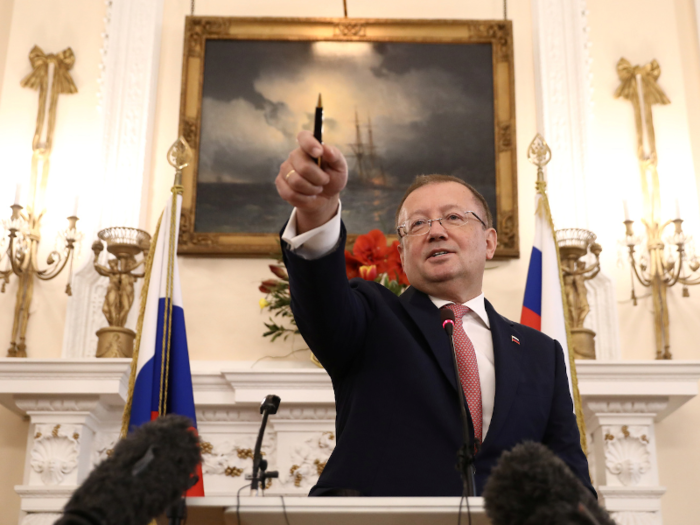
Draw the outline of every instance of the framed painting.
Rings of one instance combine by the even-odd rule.
[[[292,210],[277,194],[274,183],[280,165],[295,146],[298,131],[312,128],[317,97],[321,92],[324,105],[324,142],[338,146],[349,161],[349,184],[342,194],[343,216],[350,238],[376,228],[391,237],[395,234],[394,213],[402,194],[417,174],[441,173],[460,177],[476,187],[489,202],[499,238],[497,258],[519,257],[512,27],[510,21],[236,18],[188,17],[186,21],[179,128],[194,151],[195,159],[183,172],[184,195],[178,253],[246,257],[270,256],[279,253],[278,233]]]

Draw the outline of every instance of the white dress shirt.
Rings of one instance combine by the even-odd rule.
[[[471,310],[463,317],[463,328],[474,346],[478,365],[482,399],[482,415],[483,419],[482,438],[486,438],[493,412],[496,388],[493,343],[488,316],[485,309],[484,293],[462,304]],[[335,216],[323,225],[299,235],[296,232],[296,207],[292,212],[288,223],[281,237],[297,255],[309,260],[320,258],[335,249],[340,239],[342,204],[341,203]],[[432,302],[439,308],[452,302],[429,295]]]
[[[478,368],[482,399],[482,415],[483,421],[482,440],[486,438],[493,412],[495,396],[495,377],[494,352],[489,320],[485,307],[485,298],[483,293],[478,296],[462,304],[471,310],[464,315],[462,321],[464,330],[474,346]],[[432,302],[439,308],[453,302],[429,296]]]

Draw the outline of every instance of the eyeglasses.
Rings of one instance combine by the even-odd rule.
[[[462,212],[451,212],[443,218],[432,219],[418,218],[410,219],[398,226],[397,231],[399,237],[424,235],[429,232],[433,222],[439,222],[442,227],[448,230],[456,229],[463,226],[468,223],[469,214],[473,215],[486,229],[487,227],[484,221],[473,211],[466,211]]]

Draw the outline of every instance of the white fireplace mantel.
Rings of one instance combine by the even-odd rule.
[[[270,418],[263,447],[272,469],[280,471],[280,478],[274,481],[267,494],[306,495],[335,446],[334,426],[335,412],[331,382],[325,371],[312,366],[224,361],[196,361],[191,363],[199,432],[205,445],[203,460],[205,491],[213,501],[236,493],[250,469],[247,453],[253,446],[260,420],[259,405],[266,394],[280,395],[282,402],[278,413]],[[20,416],[29,416],[30,423],[23,484],[15,488],[21,499],[20,524],[52,523],[72,492],[115,444],[119,432],[131,361],[124,359],[67,359],[43,360],[0,358],[0,403]],[[616,362],[578,361],[577,366],[579,385],[586,422],[592,475],[601,499],[620,524],[637,522],[661,524],[660,501],[666,489],[659,487],[655,427],[698,393],[700,362],[620,361]]]

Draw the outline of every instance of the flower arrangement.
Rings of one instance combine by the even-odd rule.
[[[346,272],[349,279],[359,277],[363,279],[378,282],[383,285],[397,295],[403,293],[409,283],[402,267],[398,249],[399,241],[395,240],[391,245],[387,245],[386,236],[380,231],[375,229],[364,235],[357,236],[351,251],[345,250]]]
[[[262,310],[267,310],[272,313],[274,317],[288,318],[292,328],[276,323],[271,316],[268,323],[263,323],[268,330],[263,333],[263,337],[271,337],[271,341],[274,341],[281,336],[286,340],[290,335],[299,334],[291,309],[291,300],[289,286],[289,278],[282,262],[280,260],[277,264],[269,266],[270,270],[278,279],[268,279],[262,282],[258,289],[266,295],[258,301]]]
[[[373,230],[357,237],[352,247],[352,251],[345,250],[346,273],[349,280],[359,277],[365,280],[378,282],[397,295],[402,294],[409,284],[407,277],[403,270],[398,249],[398,239],[388,246],[385,235],[380,230]],[[266,330],[262,337],[271,337],[272,342],[281,337],[286,340],[290,335],[299,334],[291,309],[291,302],[288,275],[281,261],[276,264],[268,266],[277,279],[268,279],[262,282],[258,289],[266,295],[259,302],[261,310],[268,310],[272,315],[265,324]],[[276,322],[272,317],[289,319],[289,326]]]

